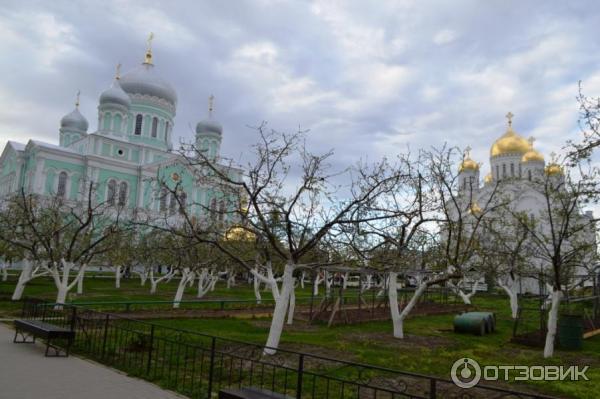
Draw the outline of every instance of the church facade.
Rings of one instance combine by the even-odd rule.
[[[131,210],[141,209],[151,213],[175,214],[178,206],[176,199],[157,190],[157,180],[174,185],[181,191],[181,198],[194,208],[193,213],[200,217],[203,210],[222,208],[234,202],[223,197],[227,194],[209,182],[200,182],[186,160],[174,150],[172,143],[177,104],[177,93],[158,73],[152,59],[152,50],[149,43],[143,64],[120,76],[119,69],[110,87],[100,94],[98,106],[98,129],[88,133],[89,123],[79,110],[79,98],[74,110],[60,120],[58,145],[33,140],[23,143],[9,141],[0,156],[0,195],[4,197],[20,192],[58,197],[74,201],[81,198],[92,181],[97,201]],[[195,146],[218,163],[223,131],[222,126],[212,118],[212,100],[211,96],[208,118],[196,125]],[[241,170],[221,165],[231,178],[242,180]]]
[[[490,149],[490,171],[483,179],[483,185],[480,179],[480,164],[471,159],[468,148],[458,170],[458,190],[461,207],[469,214],[479,215],[485,211],[482,219],[491,218],[497,219],[499,224],[509,229],[511,222],[508,218],[512,214],[526,215],[531,221],[535,220],[537,224],[536,228],[545,236],[550,236],[549,220],[547,216],[547,199],[540,189],[547,180],[560,190],[569,190],[563,183],[565,178],[563,169],[553,158],[547,164],[544,156],[534,148],[534,139],[526,139],[512,129],[512,115],[509,111],[507,115],[508,122],[507,131],[493,143]],[[578,203],[576,211],[570,223],[585,226],[574,239],[587,244],[581,246],[591,248],[580,266],[576,267],[574,273],[580,276],[586,275],[595,267],[596,235],[592,211],[583,211]],[[520,292],[538,293],[540,289],[539,281],[535,276],[550,271],[548,261],[540,257],[529,256],[525,274],[530,277],[520,277]],[[501,210],[490,210],[500,202],[506,203],[511,211],[500,214]],[[483,237],[484,241],[491,238]]]

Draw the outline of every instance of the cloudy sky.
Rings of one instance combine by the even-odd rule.
[[[596,2],[572,1],[315,1],[243,0],[219,1],[112,1],[92,2],[3,0],[0,19],[0,146],[10,139],[25,142],[30,138],[57,143],[60,117],[72,110],[77,89],[82,91],[81,110],[90,122],[90,131],[97,129],[97,97],[111,83],[116,63],[122,63],[124,72],[142,62],[148,33],[154,32],[154,62],[158,72],[179,92],[175,135],[190,140],[192,126],[206,116],[207,97],[212,93],[216,98],[216,116],[225,127],[223,153],[235,157],[257,138],[249,126],[265,121],[278,130],[310,129],[309,144],[317,150],[335,149],[337,162],[349,164],[360,158],[374,159],[401,151],[409,144],[412,148],[447,143],[463,147],[471,145],[476,161],[484,161],[487,174],[490,144],[505,131],[507,111],[515,113],[514,128],[525,136],[535,136],[537,147],[546,154],[560,150],[566,139],[578,137],[577,84],[582,79],[586,94],[600,96],[600,43],[597,39],[600,15]]]

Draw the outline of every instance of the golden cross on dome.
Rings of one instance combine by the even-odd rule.
[[[211,94],[208,99],[208,113],[209,119],[212,118],[212,114],[214,106],[214,95]]]
[[[147,49],[145,57],[145,63],[150,64],[152,64],[152,41],[154,37],[154,35],[151,31],[147,40]]]
[[[121,63],[118,63],[116,67],[116,72],[115,79],[119,80],[120,79],[120,75]]]
[[[529,143],[531,148],[533,148],[533,145],[536,139],[534,138],[536,137],[529,137],[528,140]]]
[[[469,158],[470,156],[470,151],[473,149],[469,146],[468,145],[465,149],[464,158]]]
[[[79,89],[76,96],[76,102],[75,104],[77,109],[79,107],[80,103],[80,93],[81,93]]]
[[[508,120],[508,126],[511,127],[512,127],[512,118],[514,117],[514,113],[513,115],[512,112],[509,111],[506,115],[506,117]]]

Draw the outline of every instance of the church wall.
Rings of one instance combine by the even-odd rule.
[[[107,193],[106,192],[107,182],[111,179],[117,180],[117,187],[120,182],[125,181],[128,186],[128,190],[127,207],[135,207],[136,205],[135,201],[137,197],[138,186],[138,176],[134,174],[130,174],[103,168],[99,168],[97,179],[98,186],[97,191],[97,198],[99,202],[103,202],[106,198]]]
[[[77,199],[81,189],[80,182],[81,178],[84,174],[85,169],[83,165],[61,160],[53,159],[45,159],[43,165],[43,169],[41,177],[45,176],[44,194],[49,195],[55,195],[58,183],[57,178],[60,172],[64,171],[68,173],[67,186],[68,199],[74,200]]]

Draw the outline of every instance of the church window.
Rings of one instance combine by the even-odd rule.
[[[168,141],[168,136],[170,125],[168,121],[167,121],[165,125],[165,134],[164,132],[165,143],[169,142]]]
[[[167,199],[168,195],[167,190],[164,186],[161,190],[160,197],[160,211],[162,212],[166,211],[167,205]]]
[[[531,170],[528,170],[528,180],[531,181],[532,179],[532,175]]]
[[[225,215],[225,205],[224,201],[220,201],[219,204],[219,221],[222,222],[223,222]]]
[[[107,130],[105,131],[111,130],[111,117],[110,113],[106,113],[104,114],[103,125],[103,130]]]
[[[57,192],[57,196],[60,198],[64,198],[66,194],[66,189],[68,176],[66,172],[65,173],[64,171],[59,174]]]
[[[115,203],[116,189],[116,181],[114,180],[110,180],[107,185],[107,204],[112,207]]]
[[[173,193],[171,193],[171,195],[169,207],[169,214],[174,215],[177,208],[177,198],[175,194]]]
[[[180,205],[179,212],[183,214],[187,204],[187,194],[184,192],[183,192],[179,195]]]
[[[515,175],[514,165],[512,162],[510,165],[511,177],[514,177]]]
[[[114,119],[114,126],[113,130],[116,132],[121,132],[122,128],[122,116],[119,114],[115,114]]]
[[[152,122],[151,136],[154,138],[158,137],[157,136],[158,124],[158,119],[157,117],[153,117]]]
[[[503,178],[506,177],[506,164],[503,164],[502,167],[502,176]]]
[[[139,113],[136,117],[136,121],[134,134],[137,135],[141,135],[143,119],[143,116],[140,114]]]
[[[128,186],[126,182],[121,182],[119,186],[119,191],[118,206],[125,206],[127,198]]]
[[[500,178],[499,165],[496,165],[496,177],[499,181]]]

